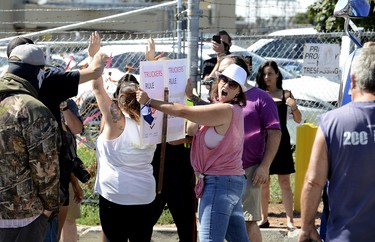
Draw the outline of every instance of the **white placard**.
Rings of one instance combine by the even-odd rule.
[[[186,68],[187,64],[187,59],[178,59],[176,60],[170,60],[148,61],[140,63],[140,87],[147,92],[150,98],[161,100],[164,100],[164,91],[167,87],[169,92],[168,99],[169,102],[186,104],[185,97],[185,89],[187,78],[187,72]],[[152,108],[151,109],[154,120],[150,126],[142,117],[141,122],[141,144],[157,144],[162,142],[163,113]],[[180,139],[185,137],[185,119],[175,117],[168,115],[167,128],[167,142]]]
[[[336,44],[310,44],[306,43],[304,46],[303,61],[303,69],[302,74],[308,76],[322,76],[331,79],[339,80],[340,78],[339,59],[340,61],[340,46]]]

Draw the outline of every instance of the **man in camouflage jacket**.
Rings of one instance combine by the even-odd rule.
[[[0,79],[0,241],[43,241],[48,219],[51,213],[58,210],[59,202],[59,176],[58,149],[60,145],[60,136],[57,123],[49,109],[38,100],[38,81],[37,76],[41,67],[46,64],[42,50],[35,45],[28,44],[16,47],[10,56],[8,73]]]

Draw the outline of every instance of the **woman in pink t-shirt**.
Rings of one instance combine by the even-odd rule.
[[[141,89],[137,91],[137,100],[142,104],[150,105],[155,109],[173,116],[189,119],[188,134],[194,135],[192,144],[191,157],[191,162],[198,180],[195,190],[197,196],[200,200],[199,207],[199,220],[200,224],[199,235],[200,242],[211,241],[234,241],[239,242],[248,241],[242,209],[242,199],[246,185],[246,180],[242,166],[242,156],[244,131],[242,107],[246,105],[245,84],[247,73],[244,69],[235,64],[231,64],[221,73],[216,73],[216,79],[210,96],[216,103],[204,106],[187,106],[176,103],[170,103],[149,98],[146,92]]]

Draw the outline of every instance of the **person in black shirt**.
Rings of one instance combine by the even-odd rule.
[[[61,123],[60,103],[67,100],[69,98],[77,95],[78,91],[78,85],[93,79],[99,78],[102,74],[108,58],[106,54],[100,52],[89,45],[89,55],[92,59],[90,65],[85,69],[66,72],[58,69],[43,71],[39,73],[38,78],[39,81],[38,86],[39,86],[38,93],[40,101],[49,108],[59,125],[61,133],[62,128]],[[64,223],[66,217],[69,200],[69,193],[68,191],[70,179],[70,175],[67,175],[64,171],[63,156],[60,152],[60,187],[64,197],[64,201],[59,213],[58,221],[60,225],[58,229],[56,228],[57,222],[53,228],[51,228],[52,233],[47,232],[45,241],[58,242],[62,226]],[[16,46],[24,44],[33,44],[33,40],[23,37],[16,37],[9,42],[7,48],[7,53],[10,53]],[[90,35],[90,43],[100,36],[95,32]]]

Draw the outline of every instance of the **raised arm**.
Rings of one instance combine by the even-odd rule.
[[[108,95],[104,87],[103,82],[103,78],[101,77],[92,81],[92,86],[99,108],[102,114],[102,118],[104,119],[104,128],[103,132],[107,139],[112,139],[117,137],[122,131],[124,127],[124,117],[121,111],[117,105]]]
[[[98,32],[93,32],[90,37],[88,50],[90,63],[89,64],[88,68],[78,71],[80,72],[80,76],[79,83],[83,83],[89,81],[89,80],[98,79],[102,74],[109,57],[106,54],[99,52],[101,43],[100,36]]]

